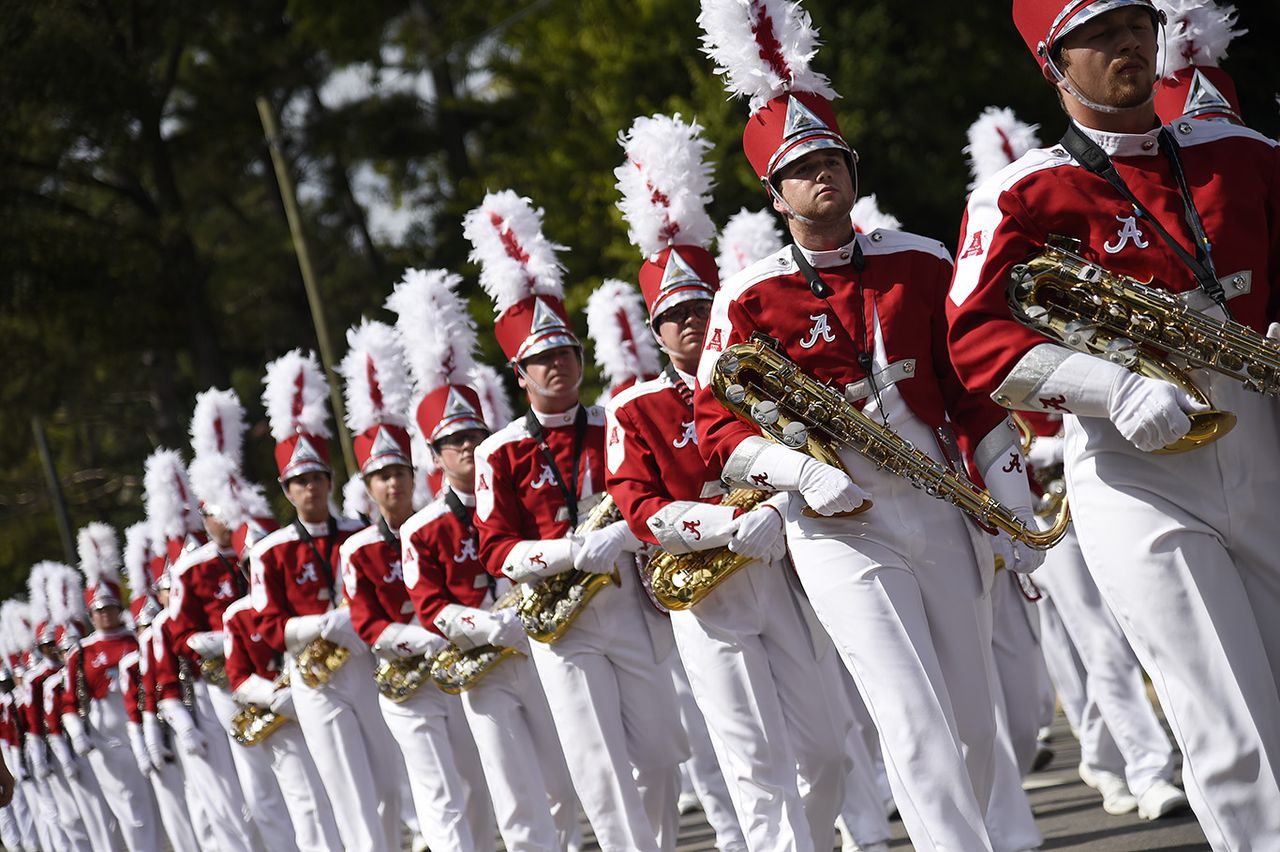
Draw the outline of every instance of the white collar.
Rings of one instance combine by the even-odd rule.
[[[545,428],[554,428],[572,425],[575,421],[580,404],[572,406],[568,411],[557,413],[544,413],[531,408],[538,422]]]
[[[329,535],[329,521],[327,520],[321,523],[310,523],[303,521],[299,517],[298,521],[311,537],[322,537]]]
[[[476,502],[474,493],[470,493],[464,492],[450,484],[448,488],[458,499],[462,505],[469,507],[474,507]]]
[[[1078,122],[1074,122],[1081,132],[1093,141],[1109,156],[1128,157],[1153,156],[1159,152],[1157,138],[1162,128],[1158,126],[1143,134],[1129,134],[1109,133],[1086,127]]]
[[[672,369],[686,386],[691,389],[695,387],[696,381],[695,377],[684,372],[672,364]]]
[[[806,260],[816,269],[835,267],[849,264],[854,253],[859,235],[855,232],[850,241],[836,249],[823,251],[812,251],[796,243]]]

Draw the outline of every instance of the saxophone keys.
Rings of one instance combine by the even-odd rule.
[[[805,425],[798,421],[792,421],[784,426],[781,431],[781,439],[783,444],[792,449],[797,449],[803,446],[808,442],[809,436],[809,431]]]
[[[752,405],[751,410],[752,418],[761,425],[767,427],[774,425],[777,421],[780,415],[778,407],[776,403],[770,400],[762,400]]]

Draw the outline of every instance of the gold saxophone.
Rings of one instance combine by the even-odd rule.
[[[451,694],[459,694],[471,688],[497,665],[509,657],[521,654],[518,650],[506,646],[490,645],[479,646],[466,651],[451,643],[428,660],[430,678],[441,691]],[[519,585],[514,585],[494,602],[490,608],[491,612],[512,608],[519,604],[522,594]]]
[[[594,596],[607,584],[621,582],[617,572],[602,574],[572,569],[529,585],[522,600],[517,607],[517,613],[528,635],[535,640],[546,643],[554,642],[564,634]],[[618,520],[620,513],[611,497],[606,494],[574,531],[579,535],[600,529]]]
[[[662,550],[654,551],[646,567],[654,595],[660,604],[670,610],[683,610],[691,608],[705,597],[718,585],[752,560],[732,551],[726,546],[677,556]],[[769,492],[753,489],[739,488],[733,490],[720,504],[750,511],[768,498]]]
[[[307,644],[296,657],[295,661],[299,676],[303,683],[312,689],[328,683],[333,674],[345,664],[350,656],[350,650],[344,646],[319,636]],[[347,607],[347,601],[344,597],[338,608]]]
[[[711,390],[726,408],[741,420],[755,426],[790,448],[807,451],[815,432],[825,440],[856,452],[881,469],[902,477],[931,496],[952,503],[987,528],[992,527],[1035,549],[1048,549],[1064,536],[1070,519],[1066,506],[1051,528],[1043,532],[1029,528],[1013,512],[976,485],[865,414],[832,387],[804,374],[760,335],[754,335],[750,341],[728,347],[716,363],[711,379]]]
[[[1080,257],[1079,241],[1054,235],[1039,255],[1013,268],[1005,295],[1016,320],[1075,350],[1098,355],[1143,376],[1170,382],[1204,405],[1211,403],[1183,369],[1168,362],[1174,355],[1192,368],[1210,369],[1235,379],[1249,389],[1265,395],[1280,394],[1280,345],[1242,324],[1210,316],[1184,303],[1177,295],[1105,269]],[[1193,426],[1188,435],[1157,452],[1181,452],[1212,442],[1229,432],[1237,419],[1232,412],[1211,409],[1188,414]]]
[[[201,658],[199,666],[200,673],[205,682],[225,690],[229,689],[229,680],[225,670],[225,659],[221,657]]]
[[[289,717],[277,713],[269,709],[254,705],[244,705],[234,715],[230,724],[230,736],[239,744],[246,747],[259,744],[282,725],[289,721]],[[274,683],[275,689],[287,688],[291,683],[287,672],[277,677]]]

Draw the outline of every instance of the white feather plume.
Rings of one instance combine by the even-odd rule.
[[[6,658],[19,655],[32,646],[32,625],[30,607],[25,601],[10,599],[0,605],[0,636],[3,640],[3,653]]]
[[[147,564],[151,556],[151,544],[147,522],[137,522],[125,529],[124,564],[131,599],[135,599],[146,594],[151,584]]]
[[[211,388],[197,395],[190,427],[192,451],[196,460],[205,455],[216,454],[229,456],[238,463],[242,459],[244,435],[246,431],[245,413],[243,406],[234,390],[223,390]]]
[[[434,499],[435,494],[428,480],[439,470],[434,457],[415,420],[409,429],[412,455],[414,463],[414,485],[413,506],[416,511],[426,506]]]
[[[875,193],[858,198],[851,210],[850,217],[856,231],[863,233],[870,233],[878,229],[895,230],[901,230],[901,222],[895,217],[881,211]]]
[[[52,576],[57,570],[57,563],[50,561],[41,561],[33,565],[28,576],[28,599],[30,607],[30,615],[33,629],[41,623],[50,621],[50,581]]]
[[[422,396],[446,384],[465,382],[473,367],[476,344],[476,328],[465,302],[458,292],[463,279],[458,275],[441,269],[429,270],[408,269],[387,300],[385,307],[397,315],[396,327],[414,383],[415,394]]]
[[[203,455],[196,458],[190,466],[189,472],[193,493],[219,521],[233,530],[251,518],[271,517],[271,510],[263,488],[260,484],[245,477],[236,461],[225,455]]]
[[[617,279],[607,279],[589,297],[586,311],[589,337],[593,340],[595,361],[611,386],[633,379],[656,375],[661,368],[659,354],[645,323],[646,309],[642,296],[632,285]]]
[[[1216,66],[1227,56],[1228,47],[1233,39],[1249,31],[1234,29],[1238,13],[1235,5],[1220,5],[1212,0],[1156,0],[1155,6],[1165,12],[1167,18],[1166,31],[1167,51],[1163,71],[1166,76],[1171,76],[1191,65]]]
[[[286,353],[267,365],[262,398],[269,421],[271,434],[277,442],[282,442],[301,432],[327,439],[331,434],[327,424],[329,389],[328,383],[314,354],[297,349]]]
[[[66,626],[75,621],[86,621],[86,613],[83,578],[79,571],[59,562],[56,571],[51,575],[49,589],[49,605],[51,618],[55,623]]]
[[[717,244],[718,251],[717,260],[721,282],[726,281],[738,272],[762,258],[771,255],[783,246],[782,235],[776,224],[776,217],[768,210],[749,211],[744,207],[730,217],[720,235]]]
[[[508,425],[513,420],[513,411],[506,384],[497,370],[488,364],[478,363],[472,371],[469,384],[476,392],[481,402],[483,419],[491,431],[496,431]]]
[[[110,525],[100,522],[92,522],[79,530],[77,536],[77,550],[81,569],[84,573],[88,585],[96,587],[103,579],[118,583],[121,560],[119,544],[115,530]]]
[[[352,476],[344,485],[342,489],[342,514],[346,517],[355,520],[373,519],[377,514],[377,509],[367,488],[362,477]]]
[[[636,118],[628,131],[620,133],[618,141],[626,153],[626,161],[615,169],[616,185],[622,196],[617,204],[629,226],[628,237],[647,259],[673,243],[708,248],[715,236],[715,226],[704,208],[710,203],[713,184],[712,169],[705,156],[714,146],[701,135],[703,129],[696,123],[684,123],[677,114]]]
[[[400,342],[393,327],[380,321],[363,320],[346,332],[349,350],[338,367],[339,374],[343,377],[346,402],[346,423],[354,433],[361,433],[378,424],[406,426],[410,396],[409,377]]]
[[[832,100],[837,97],[826,76],[812,70],[810,64],[820,43],[808,14],[798,3],[791,0],[702,0],[698,21],[705,34],[702,38],[703,50],[715,63],[715,72],[725,78],[726,89],[733,95],[748,97],[752,114],[781,93],[790,91],[815,93]]]
[[[468,258],[481,266],[480,283],[493,301],[498,313],[533,295],[545,295],[563,299],[562,284],[564,269],[556,257],[556,252],[566,247],[549,242],[542,232],[543,209],[532,207],[531,199],[520,197],[510,189],[486,195],[481,205],[467,213],[464,219],[464,235],[474,247]]]
[[[192,490],[182,458],[177,451],[160,447],[146,459],[144,477],[144,500],[151,537],[162,542],[172,538],[183,538],[187,533],[203,529]]]
[[[1040,125],[1030,125],[1019,120],[1010,108],[988,106],[967,130],[968,144],[964,149],[973,179],[968,188],[972,190],[997,172],[1019,159],[1027,152],[1042,145],[1036,133]]]

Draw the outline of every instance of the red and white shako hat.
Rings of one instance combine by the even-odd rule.
[[[143,625],[149,622],[144,612],[153,600],[152,591],[153,579],[148,568],[152,557],[149,526],[144,520],[125,528],[124,541],[123,562],[130,595],[129,610],[136,624]]]
[[[1248,30],[1235,30],[1237,11],[1233,5],[1221,6],[1211,0],[1156,0],[1156,6],[1165,13],[1167,20],[1163,78],[1155,100],[1157,113],[1164,124],[1183,116],[1200,119],[1217,119],[1242,124],[1238,95],[1232,77],[1219,67],[1232,40]]]
[[[589,297],[586,311],[589,336],[592,342],[594,358],[607,382],[605,400],[636,383],[656,377],[661,369],[660,356],[645,321],[646,305],[634,286],[617,279],[606,279]]]
[[[399,339],[391,325],[378,321],[363,320],[346,332],[349,350],[337,369],[343,379],[346,402],[346,422],[353,435],[356,458],[361,478],[393,465],[412,467],[411,445],[407,428],[410,399],[409,377]]]
[[[728,219],[717,240],[717,261],[720,280],[725,281],[762,258],[770,255],[782,248],[784,244],[773,213],[767,210],[749,211],[744,207]]]
[[[852,164],[855,154],[841,134],[831,101],[837,96],[826,77],[809,67],[820,41],[806,11],[794,0],[702,0],[698,21],[704,31],[704,52],[716,62],[715,73],[723,75],[730,94],[748,97],[751,115],[743,135],[744,152],[759,178],[768,187],[777,171],[811,151],[834,148],[847,153]]]
[[[683,122],[679,115],[637,117],[629,129],[618,137],[627,159],[614,172],[621,195],[618,205],[628,225],[628,237],[645,259],[639,273],[639,284],[652,320],[684,301],[712,298],[719,285],[718,270],[713,255],[708,250],[716,234],[715,227],[704,207],[711,201],[712,169],[705,156],[713,145],[701,136],[701,126]]]
[[[461,276],[442,270],[423,271],[409,268],[388,299],[385,307],[397,315],[396,325],[418,401],[414,408],[417,425],[429,445],[461,430],[490,430],[483,417],[480,397],[471,385],[476,339],[475,327],[465,303],[457,291],[462,281]]]
[[[59,637],[56,631],[57,624],[52,620],[50,610],[50,585],[57,568],[57,563],[50,561],[39,561],[31,567],[27,581],[29,606],[33,640],[35,645],[55,643]]]
[[[968,145],[964,148],[973,180],[967,189],[972,190],[1020,158],[1030,150],[1040,147],[1041,143],[1037,135],[1038,125],[1030,125],[1019,120],[1010,108],[988,106],[967,130]]]
[[[314,354],[296,348],[267,365],[262,400],[267,414],[271,433],[276,442],[275,457],[281,485],[296,476],[317,471],[332,475],[327,440],[332,435],[327,424],[329,388],[327,381]]]
[[[89,632],[86,604],[86,595],[82,574],[70,566],[63,563],[55,563],[56,568],[50,577],[48,594],[49,600],[50,620],[56,624],[59,632],[57,642],[64,650],[74,645],[78,640]]]
[[[100,522],[93,522],[80,529],[77,536],[77,550],[81,568],[85,578],[85,604],[91,611],[111,606],[122,607],[120,580],[121,555],[116,533],[110,525]]]
[[[162,560],[157,580],[164,574],[165,560],[170,564],[177,561],[182,552],[200,546],[205,540],[202,521],[184,463],[177,451],[159,447],[146,461],[144,472],[144,501],[153,549],[158,550]]]
[[[1101,15],[1123,7],[1134,6],[1146,8],[1156,21],[1162,21],[1163,17],[1150,0],[1014,0],[1012,10],[1014,23],[1028,48],[1042,68],[1053,60],[1053,69],[1057,68],[1054,52],[1060,40],[1071,31]]]
[[[198,395],[190,427],[194,457],[189,469],[192,488],[204,511],[232,531],[233,548],[243,557],[245,541],[258,538],[277,527],[262,485],[246,478],[242,472],[243,442],[247,427],[243,405],[234,391],[211,388]]]
[[[464,234],[473,246],[469,259],[481,266],[480,283],[492,300],[496,311],[495,334],[508,361],[516,366],[531,356],[552,349],[567,346],[582,348],[580,342],[573,332],[563,302],[563,267],[556,258],[556,252],[565,248],[550,242],[542,232],[543,211],[510,189],[486,195],[481,205],[467,213],[464,219]]]

